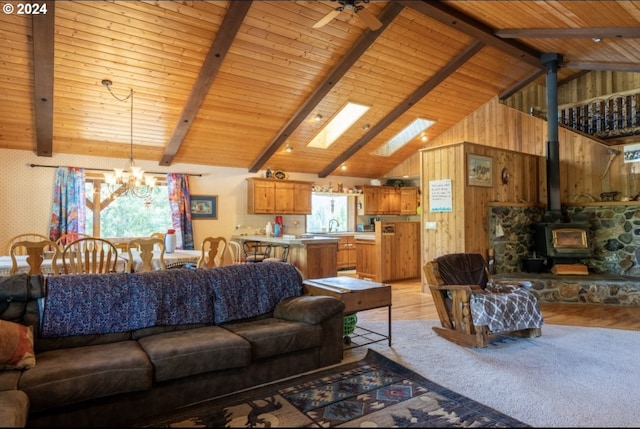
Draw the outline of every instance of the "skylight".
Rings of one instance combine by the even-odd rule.
[[[350,127],[371,107],[355,103],[348,102],[316,135],[307,145],[309,147],[313,147],[326,149],[332,144]]]
[[[418,118],[384,144],[371,153],[380,156],[391,156],[396,151],[401,148],[413,139],[424,132],[428,128],[436,122],[422,118]]]

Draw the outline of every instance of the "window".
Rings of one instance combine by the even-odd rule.
[[[369,106],[348,102],[318,133],[307,145],[309,147],[313,147],[325,149],[331,145],[369,109]]]
[[[349,198],[346,196],[338,195],[336,196],[324,194],[313,194],[312,195],[312,214],[307,216],[307,232],[312,233],[329,232],[329,222],[335,219],[331,226],[332,228],[331,232],[342,231],[348,231],[350,215],[349,214]]]
[[[146,200],[124,194],[107,203],[110,193],[106,184],[101,183],[100,195],[103,206],[100,212],[100,223],[97,235],[94,231],[94,217],[91,211],[87,210],[86,230],[88,234],[104,237],[133,237],[148,236],[154,232],[163,232],[172,227],[170,206],[168,196],[168,189],[166,185],[157,185],[154,189],[152,197]],[[86,185],[87,200],[93,201],[93,185],[100,182],[88,181]]]

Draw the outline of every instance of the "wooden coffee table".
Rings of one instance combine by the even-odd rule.
[[[344,315],[350,315],[358,312],[385,307],[388,307],[388,335],[377,333],[361,327],[358,329],[377,335],[379,339],[371,340],[364,344],[357,344],[360,346],[385,340],[388,340],[388,345],[391,346],[391,307],[392,303],[391,296],[391,286],[388,284],[374,282],[355,278],[347,276],[334,277],[304,280],[303,285],[305,293],[309,295],[316,295],[333,296],[341,300],[345,305]]]

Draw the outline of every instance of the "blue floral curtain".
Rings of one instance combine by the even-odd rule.
[[[85,233],[86,217],[85,171],[83,168],[71,167],[57,167],[53,191],[53,199],[52,212],[49,235],[51,240],[55,240],[65,233]]]
[[[177,240],[177,247],[186,250],[194,250],[193,232],[190,205],[190,194],[189,189],[188,176],[184,174],[172,173],[167,173],[167,181],[169,200],[171,211],[172,226],[176,230]]]

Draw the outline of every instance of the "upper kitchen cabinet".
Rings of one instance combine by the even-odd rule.
[[[418,196],[418,187],[412,187],[374,186],[362,185],[363,209],[362,214],[367,215],[416,215]]]
[[[247,194],[247,210],[249,214],[311,214],[311,200],[312,182],[306,182],[285,180],[254,178],[247,178],[248,187]]]
[[[418,187],[404,187],[400,189],[400,215],[416,215],[418,206],[419,198]]]

